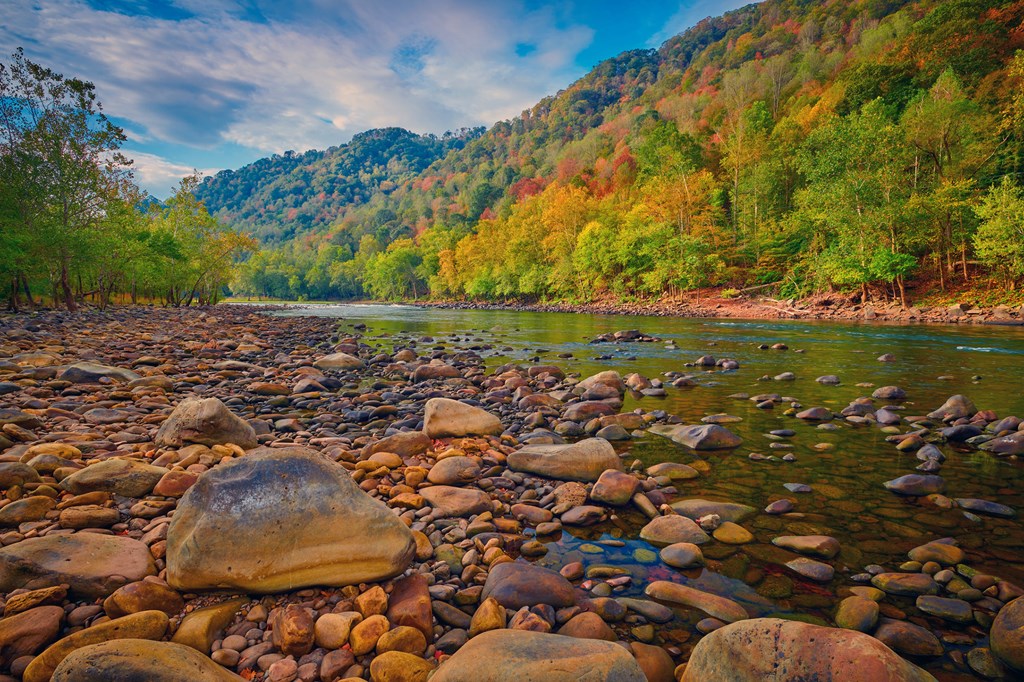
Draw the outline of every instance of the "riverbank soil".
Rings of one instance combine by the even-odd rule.
[[[816,295],[808,298],[779,300],[752,295],[723,295],[723,288],[692,291],[679,296],[642,301],[625,301],[612,297],[604,297],[593,301],[568,303],[441,301],[417,302],[428,307],[463,309],[523,310],[549,312],[577,312],[581,313],[743,319],[801,319],[806,320],[914,322],[960,324],[1024,325],[1024,304],[984,306],[968,302],[971,298],[965,291],[962,303],[955,294],[929,297],[929,304],[903,306],[897,301],[881,300],[861,303],[858,295],[836,293]]]
[[[1017,679],[1024,674],[1024,574],[1017,456],[1024,452],[1022,420],[990,411],[954,390],[944,404],[921,405],[915,385],[889,386],[830,376],[824,356],[819,378],[782,371],[770,376],[731,357],[693,356],[657,377],[608,369],[584,375],[570,352],[515,364],[501,360],[500,332],[451,330],[431,335],[324,316],[274,317],[261,307],[224,305],[205,309],[127,308],[0,318],[0,682],[95,679],[324,681],[594,680],[843,679],[854,680]],[[681,415],[666,409],[681,394],[727,402],[731,410]],[[660,344],[657,329],[625,332],[593,347]],[[752,352],[784,358],[800,349],[762,339],[746,341]],[[722,395],[715,389],[737,378],[753,390]],[[812,389],[837,391],[817,404],[799,403]]]

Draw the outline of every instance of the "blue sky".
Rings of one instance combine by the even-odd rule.
[[[127,153],[135,159],[136,178],[143,187],[162,199],[183,175],[195,168],[207,173],[238,167],[267,154],[337,145],[368,128],[397,125],[422,134],[491,123],[512,117],[575,80],[600,61],[628,49],[654,47],[702,19],[748,3],[734,0],[688,0],[644,2],[521,0],[0,0],[0,49],[6,57],[21,45],[29,58],[65,73],[94,81],[106,112],[128,132]]]

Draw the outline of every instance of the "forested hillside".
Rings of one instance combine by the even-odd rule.
[[[416,174],[367,182],[355,191],[352,174],[332,177],[329,163],[303,165],[298,157],[276,157],[265,163],[288,168],[261,185],[259,161],[237,185],[230,173],[219,176],[199,193],[218,215],[243,229],[255,227],[270,245],[249,260],[232,287],[239,294],[319,298],[370,296],[379,298],[444,297],[586,300],[598,295],[655,296],[711,285],[735,288],[772,283],[786,297],[836,289],[903,301],[927,287],[1014,286],[1024,274],[1024,94],[1024,56],[1024,3],[989,0],[843,1],[768,0],[701,23],[655,50],[636,50],[603,62],[567,89],[451,150]],[[258,188],[259,201],[237,202],[246,187]],[[313,162],[332,154],[311,152]],[[274,243],[299,232],[303,238]]]
[[[290,152],[261,159],[236,171],[226,170],[204,180],[195,195],[208,206],[216,218],[227,222],[240,231],[249,231],[264,242],[277,243],[297,237],[311,229],[325,229],[348,210],[363,203],[377,193],[386,195],[401,183],[414,177],[435,161],[484,132],[484,128],[466,129],[439,137],[417,135],[400,128],[384,128],[358,134],[347,144],[321,151],[313,150],[300,154]]]

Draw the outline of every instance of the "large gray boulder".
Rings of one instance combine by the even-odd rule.
[[[233,443],[247,450],[256,447],[257,443],[256,433],[250,424],[234,414],[218,398],[188,399],[179,404],[161,426],[154,440],[159,447],[180,447],[190,444],[212,445]]]
[[[590,438],[572,444],[528,445],[508,455],[507,464],[512,470],[534,474],[560,480],[596,481],[605,470],[622,470],[622,463],[611,444],[603,438]]]
[[[184,591],[209,590],[237,590],[253,593],[279,592],[315,585],[340,586],[382,580],[398,575],[409,565],[416,547],[411,532],[387,507],[361,490],[344,468],[306,447],[260,448],[242,457],[204,473],[180,500],[167,535],[167,580],[172,587]]]

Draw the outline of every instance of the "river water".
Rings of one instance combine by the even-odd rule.
[[[744,439],[741,447],[722,453],[698,453],[651,434],[616,447],[648,465],[664,461],[690,463],[703,458],[710,466],[708,474],[678,484],[680,498],[704,498],[745,503],[759,509],[782,497],[794,500],[799,517],[755,514],[742,523],[757,539],[741,546],[711,542],[704,546],[706,568],[684,571],[682,583],[738,600],[753,614],[793,617],[831,625],[836,603],[869,563],[895,571],[910,549],[931,540],[952,536],[965,549],[972,568],[1024,585],[1024,536],[1020,519],[971,518],[959,509],[941,509],[924,498],[903,498],[886,491],[882,482],[913,472],[919,463],[913,454],[900,454],[877,426],[853,425],[837,419],[834,431],[784,415],[783,405],[767,411],[733,394],[781,393],[806,407],[822,405],[837,412],[858,397],[871,395],[872,386],[897,385],[907,390],[902,415],[922,415],[937,408],[952,394],[967,394],[980,409],[1024,417],[1024,328],[1014,327],[722,320],[520,312],[424,309],[410,306],[334,305],[289,308],[276,314],[338,317],[342,329],[365,323],[364,341],[389,351],[409,338],[429,336],[448,350],[474,348],[492,368],[507,362],[555,364],[584,376],[608,369],[660,378],[669,371],[693,373],[698,386],[667,389],[666,398],[628,396],[623,411],[661,409],[694,424],[708,414],[727,413],[743,420],[726,426]],[[627,594],[639,595],[647,582],[679,573],[656,560],[656,549],[636,537],[645,519],[628,509],[615,522],[584,529],[570,528],[548,542],[549,553],[537,562],[558,569],[570,560],[627,571],[635,579]],[[944,445],[947,460],[941,470],[948,496],[983,498],[1024,510],[1024,473],[1017,459],[1001,459],[967,446]],[[972,678],[949,657],[986,643],[987,627],[956,625],[918,612],[912,598],[887,597],[885,603],[936,633],[944,642],[946,656],[915,661],[943,680]],[[837,576],[826,584],[808,582],[782,565],[795,555],[772,547],[771,538],[784,534],[822,534],[837,537],[844,549],[833,562]],[[698,613],[681,609],[676,621],[659,629],[660,636],[684,650],[695,642]],[[595,335],[633,328],[663,340],[657,343],[590,344]],[[737,359],[741,367],[734,371],[707,371],[683,366],[704,354]],[[772,449],[768,431],[792,428],[791,449]],[[751,460],[749,453],[780,456],[792,452],[795,462]],[[836,387],[817,384],[816,376],[836,374],[843,382]],[[810,484],[812,493],[789,494],[784,483]],[[787,371],[797,375],[792,382],[758,380]],[[788,344],[787,351],[759,350],[759,344]],[[893,363],[876,360],[884,352],[895,356]]]

